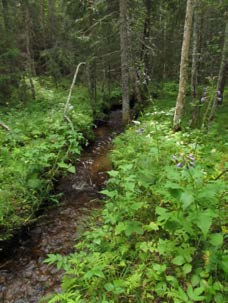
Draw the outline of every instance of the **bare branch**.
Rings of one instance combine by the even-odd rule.
[[[0,127],[1,127],[7,131],[10,132],[11,131],[9,127],[7,125],[0,121]]]
[[[73,131],[74,129],[73,124],[69,117],[68,118],[67,114],[69,110],[70,102],[73,89],[76,81],[80,66],[86,64],[85,62],[80,62],[82,63],[79,63],[76,69],[73,79],[69,92],[67,100],[65,105],[64,112],[64,117],[69,123],[72,129]]]
[[[70,89],[67,100],[65,106],[64,111],[64,115],[66,115],[66,113],[67,113],[69,109],[70,101],[72,93],[73,88],[75,84],[79,70],[80,66],[86,64],[85,62],[80,62],[82,63],[79,63],[76,69],[73,79]]]
[[[226,173],[228,172],[228,169],[224,169],[214,180],[217,180]]]

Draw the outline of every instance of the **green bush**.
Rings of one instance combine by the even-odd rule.
[[[81,150],[81,145],[86,142],[85,137],[91,137],[92,134],[91,129],[93,122],[92,111],[88,96],[87,90],[81,86],[76,88],[72,97],[72,106],[69,116],[74,126],[74,131],[64,117],[63,112],[68,90],[57,89],[50,83],[46,86],[46,81],[41,85],[38,80],[34,80],[37,95],[35,100],[30,102],[26,105],[22,104],[18,105],[14,108],[2,108],[0,119],[4,121],[10,128],[11,132],[5,132],[2,128],[0,131],[0,142],[1,146],[0,163],[0,236],[1,240],[9,238],[15,230],[25,224],[29,223],[34,217],[35,213],[44,199],[56,201],[55,196],[50,196],[54,181],[60,174],[67,173],[75,173],[75,168],[74,164]]]

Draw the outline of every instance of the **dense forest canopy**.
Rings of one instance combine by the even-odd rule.
[[[84,71],[81,81],[90,86],[91,95],[95,94],[94,90],[97,83],[104,83],[108,86],[115,82],[120,82],[120,49],[119,26],[119,4],[117,0],[97,1],[82,0],[74,1],[34,1],[30,0],[24,1],[11,0],[7,1],[1,0],[1,17],[0,21],[1,39],[0,49],[1,53],[0,63],[1,75],[0,83],[1,89],[1,104],[10,96],[15,88],[20,98],[26,98],[24,88],[26,77],[45,75],[53,77],[55,81],[64,76],[70,77],[73,73],[76,66],[79,62],[87,62],[87,75]],[[143,83],[149,79],[154,83],[164,81],[178,81],[180,60],[186,1],[145,0],[141,1],[135,0],[130,2],[128,26],[129,34],[129,55],[131,71],[131,77],[140,82],[140,90],[143,90]],[[198,83],[205,83],[205,77],[218,75],[224,37],[226,1],[200,0],[196,5],[197,14],[198,64]],[[132,91],[136,89],[131,81]]]

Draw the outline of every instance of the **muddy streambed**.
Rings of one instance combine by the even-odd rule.
[[[60,290],[60,284],[62,273],[57,270],[55,266],[49,266],[43,263],[48,253],[59,253],[65,255],[72,252],[77,234],[87,224],[89,212],[103,203],[100,202],[101,197],[99,192],[104,186],[107,179],[107,171],[111,169],[111,163],[107,155],[111,147],[112,138],[121,131],[121,111],[115,111],[110,114],[110,118],[106,124],[95,129],[95,142],[84,151],[78,161],[76,174],[62,178],[57,186],[56,191],[63,193],[62,203],[57,207],[46,210],[42,216],[34,226],[29,228],[16,244],[15,247],[11,247],[0,260],[0,303],[38,303],[40,298],[52,292]]]

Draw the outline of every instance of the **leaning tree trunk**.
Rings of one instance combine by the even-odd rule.
[[[128,123],[130,119],[129,88],[129,48],[128,41],[129,43],[128,30],[128,5],[127,0],[119,0],[120,10],[120,33],[121,55],[121,65],[122,87],[122,119],[124,124]]]
[[[181,56],[180,71],[179,90],[177,99],[176,103],[176,107],[174,116],[173,125],[175,131],[180,130],[180,122],[182,118],[184,105],[185,101],[186,85],[187,81],[187,77],[188,59],[190,42],[191,34],[192,22],[193,12],[194,0],[188,0],[187,2],[186,13],[184,31],[183,39]]]
[[[226,78],[227,69],[228,65],[228,17],[226,14],[226,24],[225,31],[224,44],[222,53],[222,57],[220,67],[217,84],[217,91],[218,93],[220,90],[220,97],[222,98],[224,90]],[[218,98],[217,92],[216,95],[214,101],[209,118],[209,120],[210,122],[213,118],[214,117],[217,105],[218,100],[217,96]]]

